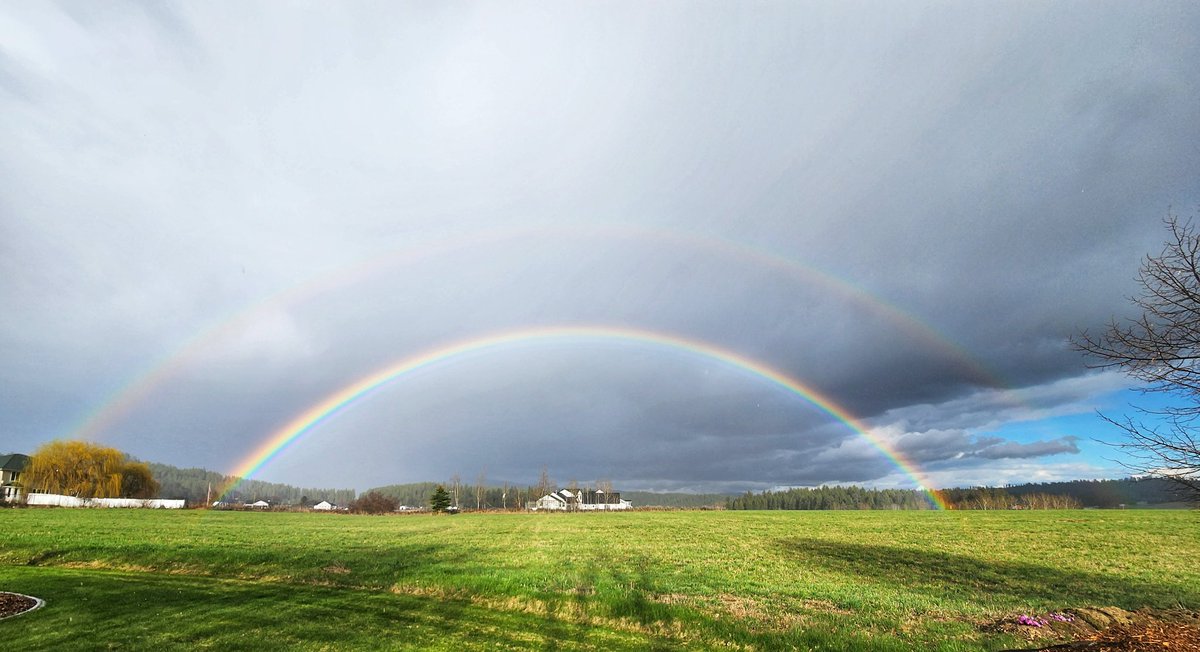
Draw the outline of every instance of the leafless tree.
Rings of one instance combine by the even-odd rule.
[[[1200,503],[1200,433],[1197,422],[1200,417],[1200,234],[1192,222],[1170,215],[1164,220],[1170,236],[1159,254],[1146,256],[1137,278],[1142,291],[1130,299],[1142,315],[1122,322],[1114,319],[1103,333],[1095,336],[1085,331],[1073,340],[1074,347],[1095,359],[1092,368],[1118,368],[1145,384],[1141,392],[1168,394],[1177,400],[1175,405],[1157,409],[1139,408],[1142,417],[1104,418],[1122,430],[1126,436],[1123,441],[1113,444],[1128,454],[1131,460],[1126,466],[1136,472],[1171,480],[1186,498]]]
[[[485,491],[486,473],[486,469],[480,471],[479,475],[477,477],[475,487],[475,492],[476,510],[478,511],[483,509],[483,500]]]
[[[452,492],[454,502],[453,505],[456,509],[460,506],[460,502],[459,502],[461,486],[462,483],[459,474],[455,473],[452,477],[450,483],[452,488],[451,492]]]
[[[551,481],[548,472],[547,467],[543,465],[539,478],[539,482],[537,488],[537,495],[533,500],[537,500],[546,495],[551,491]]]

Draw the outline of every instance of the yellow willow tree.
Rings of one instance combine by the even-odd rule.
[[[123,478],[126,465],[126,456],[119,450],[82,441],[52,441],[42,446],[34,452],[26,472],[26,485],[30,491],[74,496],[82,498],[117,497],[121,495]]]
[[[160,484],[153,476],[149,466],[143,462],[128,461],[121,468],[121,488],[120,497],[124,498],[147,499],[153,498],[158,495]]]

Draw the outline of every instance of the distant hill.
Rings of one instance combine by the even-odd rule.
[[[228,476],[201,468],[180,468],[160,463],[148,462],[154,477],[161,485],[159,497],[173,499],[184,498],[191,504],[203,504],[211,493],[212,500],[216,500],[223,490],[238,480],[237,476]],[[280,505],[299,505],[304,501],[311,505],[324,500],[339,505],[345,505],[354,500],[356,491],[349,489],[304,488],[286,484],[265,482],[257,480],[245,480],[227,498],[232,502],[251,502],[263,500]]]

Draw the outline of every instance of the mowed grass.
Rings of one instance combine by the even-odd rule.
[[[997,619],[1082,606],[1200,608],[1200,511],[930,512],[641,512],[622,514],[483,514],[370,517],[322,514],[25,509],[0,511],[0,588],[46,598],[44,609],[0,623],[0,639],[15,649],[594,649],[997,650],[1021,643],[982,626]]]

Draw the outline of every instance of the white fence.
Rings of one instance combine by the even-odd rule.
[[[96,498],[86,499],[70,496],[53,494],[31,493],[26,496],[25,504],[37,506],[81,507],[104,508],[146,508],[169,509],[181,509],[185,507],[185,499],[142,499],[120,498]]]

